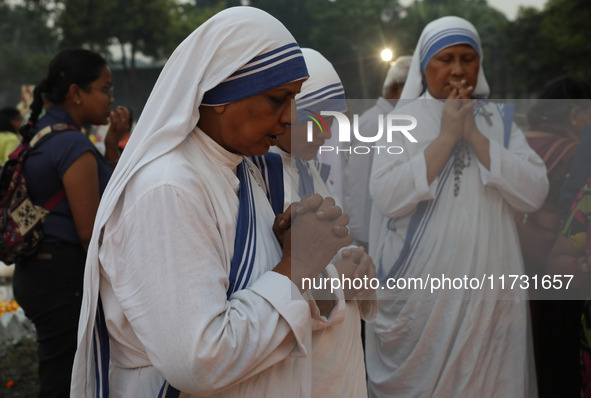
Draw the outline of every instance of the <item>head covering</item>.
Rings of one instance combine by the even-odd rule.
[[[99,273],[98,253],[100,232],[112,213],[128,182],[140,168],[180,145],[196,126],[200,118],[199,108],[206,93],[213,104],[223,103],[249,97],[281,85],[307,77],[307,70],[301,53],[294,38],[279,21],[264,11],[251,7],[233,7],[220,12],[201,25],[178,46],[165,65],[154,87],[116,169],[102,197],[95,221],[92,239],[88,251],[84,284],[84,292],[79,329],[80,346],[77,353],[74,366],[86,370],[86,377],[73,381],[72,391],[82,391],[94,382],[94,370],[87,359],[92,357],[92,337],[98,297]],[[227,87],[239,89],[236,94],[228,94]],[[216,90],[221,85],[225,88]]]
[[[431,22],[423,29],[415,50],[407,79],[403,91],[401,95],[401,99],[413,99],[419,97],[427,88],[423,83],[424,70],[430,59],[441,50],[448,47],[459,44],[467,44],[472,46],[478,53],[480,57],[480,66],[477,83],[472,96],[478,98],[486,98],[490,92],[484,73],[482,66],[483,53],[480,39],[475,27],[471,23],[464,19],[454,16],[446,16]]]
[[[383,92],[385,95],[387,90],[395,83],[404,84],[406,80],[412,60],[412,56],[405,55],[399,57],[393,62],[389,68],[383,84]]]
[[[347,108],[344,89],[339,76],[331,63],[321,54],[317,51],[309,48],[301,48],[310,76],[303,84],[300,92],[295,97],[299,123],[307,121],[306,115],[311,111],[318,113],[323,110],[345,112]]]

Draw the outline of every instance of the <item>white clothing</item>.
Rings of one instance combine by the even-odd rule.
[[[257,396],[309,397],[308,358],[296,358],[309,353],[310,310],[305,300],[294,300],[299,294],[289,279],[270,271],[278,261],[279,249],[270,230],[274,218],[264,192],[253,182],[257,214],[257,251],[250,286],[226,298],[229,268],[233,253],[238,204],[235,168],[243,158],[225,151],[194,129],[200,118],[199,106],[207,93],[214,103],[245,98],[308,76],[301,53],[293,37],[280,22],[265,12],[252,7],[233,7],[220,12],[201,25],[178,46],[164,67],[101,200],[88,252],[78,337],[79,345],[74,362],[71,392],[73,398],[94,397],[98,368],[94,362],[93,341],[100,289],[111,342],[112,365],[111,384],[112,396],[156,397],[164,379],[182,391],[181,396],[198,395],[232,397]],[[228,90],[233,99],[216,89],[242,83],[240,90]],[[258,73],[265,74],[273,68],[267,79],[248,80]],[[200,143],[212,153],[200,149]]]
[[[342,195],[342,160],[341,155],[337,154],[336,151],[325,151],[318,154],[318,160],[330,166],[330,173],[327,182],[331,188],[334,198],[338,198],[340,202]],[[338,139],[338,123],[333,123],[331,127],[331,137],[325,141],[324,145],[336,148],[340,146]]]
[[[271,229],[274,217],[262,189],[255,189],[257,220],[257,254],[249,288],[234,293],[226,302],[230,268],[233,255],[238,209],[238,181],[234,170],[243,157],[227,152],[197,128],[177,150],[160,157],[139,171],[128,185],[110,220],[106,223],[100,255],[101,265],[101,295],[109,329],[111,349],[111,397],[155,397],[165,378],[176,388],[191,396],[239,397],[261,395],[263,391],[269,396],[311,396],[304,389],[310,385],[309,362],[304,356],[311,350],[309,337],[310,317],[307,303],[294,288],[291,296],[283,292],[294,286],[289,279],[269,270],[280,261],[281,251]],[[189,214],[192,219],[191,227],[184,222]],[[139,244],[121,245],[132,239]],[[255,187],[257,182],[250,176]]]
[[[438,41],[446,43],[446,46],[463,43],[468,44],[468,40],[475,39],[476,49],[480,56],[480,67],[476,85],[472,94],[473,98],[488,98],[490,91],[482,66],[482,62],[484,55],[478,34],[474,26],[466,20],[455,16],[446,16],[431,22],[425,26],[418,41],[409,70],[409,72],[400,99],[415,99],[425,92],[426,88],[423,78],[423,70],[421,70],[421,63],[427,60],[429,53],[429,49],[433,48],[433,44]],[[444,41],[446,37],[455,39]],[[465,39],[460,38],[463,35]]]
[[[339,323],[332,322],[321,327],[315,326],[312,335],[312,343],[313,347],[312,356],[313,397],[333,398],[359,398],[367,396],[364,356],[361,338],[361,319],[371,320],[375,317],[377,309],[374,300],[355,300],[345,301],[342,297],[338,306],[346,305]],[[299,180],[298,170],[291,155],[277,147],[272,147],[271,151],[280,154],[282,159],[284,176],[285,208],[292,202],[300,199],[298,194]],[[315,192],[324,197],[332,196],[331,188],[323,181],[317,169],[312,162],[308,161],[314,183]],[[328,275],[332,277],[339,277],[334,267],[331,263],[327,268]]]
[[[411,133],[419,142],[411,143],[400,134],[394,136],[393,144],[405,148],[401,155],[375,155],[370,184],[373,202],[370,236],[370,251],[378,267],[378,275],[406,279],[416,277],[482,278],[524,273],[519,244],[513,219],[513,211],[533,211],[543,203],[548,187],[543,162],[528,145],[522,132],[512,123],[508,149],[503,146],[503,125],[497,112],[489,129],[481,115],[474,116],[478,127],[490,140],[490,171],[481,164],[470,147],[471,161],[460,176],[458,197],[454,196],[453,154],[434,182],[428,184],[424,151],[438,135],[444,102],[433,99],[428,94],[396,110],[402,114],[417,115],[418,125]],[[370,397],[528,397],[536,395],[526,290],[504,291],[497,287],[480,290],[448,289],[444,292],[415,289],[405,294],[392,289],[378,290],[379,308],[377,320],[366,328],[366,356]],[[404,257],[403,247],[412,238],[409,254],[396,271],[391,268],[398,259]],[[488,104],[486,109],[496,113],[495,104]],[[425,210],[421,223],[413,224]]]
[[[350,216],[349,226],[350,230],[355,239],[366,244],[369,240],[369,222],[371,213],[372,201],[369,192],[369,182],[372,162],[373,160],[373,152],[365,154],[352,152],[351,154],[347,155],[345,164],[343,168],[343,210]],[[363,136],[374,136],[379,129],[379,116],[389,114],[394,108],[391,102],[380,96],[374,106],[366,110],[359,118],[359,130]],[[353,148],[357,145],[365,145],[353,137],[351,147]]]
[[[331,63],[321,54],[317,51],[309,48],[301,48],[308,68],[310,77],[303,84],[301,90],[296,96],[296,104],[298,115],[298,123],[303,123],[308,120],[306,116],[311,109],[316,112],[329,111],[345,112],[347,109],[344,88],[338,74]],[[327,183],[330,187],[331,197],[340,199],[342,195],[341,179],[342,175],[341,157],[334,153],[318,153],[318,160],[330,166],[330,170]],[[325,141],[325,146],[339,147],[337,136],[331,132],[331,136]]]

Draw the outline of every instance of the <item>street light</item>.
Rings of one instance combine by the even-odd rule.
[[[385,62],[390,62],[393,58],[393,54],[392,50],[386,48],[382,50],[380,56],[381,54],[381,59]]]

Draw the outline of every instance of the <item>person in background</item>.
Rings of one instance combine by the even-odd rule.
[[[550,185],[549,191],[543,206],[534,213],[516,213],[516,225],[522,250],[526,273],[541,278],[547,273],[548,257],[562,226],[558,208],[561,189],[586,125],[591,121],[591,90],[583,80],[568,76],[562,76],[548,82],[542,90],[536,102],[527,113],[529,127],[525,133],[528,143],[544,161]],[[565,397],[575,397],[579,396],[578,381],[578,341],[580,310],[581,302],[573,300],[531,300],[530,304],[538,386],[539,398],[560,396]]]
[[[591,174],[591,156],[588,155],[591,153],[591,124],[587,124],[579,145],[571,163],[570,168],[562,186],[560,193],[559,206],[559,212],[563,223],[570,216],[572,204],[583,186]]]
[[[367,251],[369,238],[369,225],[372,203],[369,191],[369,180],[373,158],[373,152],[366,154],[358,154],[353,152],[349,154],[345,152],[343,156],[343,209],[350,217],[350,229],[358,245],[363,246]],[[374,106],[366,110],[359,118],[359,132],[365,136],[374,136],[379,129],[379,118],[385,116],[393,110],[402,92],[408,73],[412,56],[401,56],[395,60],[389,68],[383,84],[382,95],[377,100]],[[364,144],[352,136],[351,147]]]
[[[132,133],[133,129],[135,125],[135,121],[134,119],[133,112],[130,108],[129,111],[128,131],[121,139],[118,144],[119,151],[122,152],[127,144]]]
[[[578,370],[575,374],[578,380],[569,389],[578,387],[579,392],[578,396],[584,398],[591,398],[591,296],[590,291],[591,281],[591,176],[577,195],[571,207],[571,211],[563,226],[562,233],[558,235],[549,258],[549,270],[551,274],[562,275],[572,275],[568,290],[576,292],[569,298],[579,299],[574,303],[580,303],[578,322],[579,334],[571,337],[575,340],[565,343],[569,344],[574,343],[578,344],[579,362]],[[569,370],[573,368],[569,365]]]
[[[68,125],[68,130],[50,133],[35,145],[25,161],[24,169],[28,192],[34,204],[43,205],[52,197],[60,201],[47,216],[43,225],[44,236],[37,253],[16,263],[13,281],[13,288],[15,299],[35,326],[37,332],[40,388],[38,397],[65,397],[69,395],[72,366],[77,343],[77,327],[80,311],[86,253],[100,197],[112,172],[112,167],[79,129],[86,124],[105,124],[111,121],[110,137],[116,142],[128,113],[123,109],[111,110],[114,100],[111,95],[111,73],[104,58],[96,53],[81,49],[67,49],[56,55],[49,65],[46,77],[36,85],[28,123],[22,126],[20,132],[24,140],[30,140],[37,133],[47,127],[60,123]],[[44,98],[52,103],[42,118],[37,119],[43,108]]]
[[[522,275],[524,271],[513,215],[515,211],[530,212],[541,206],[548,191],[548,183],[543,162],[529,146],[523,134],[513,121],[512,108],[482,100],[490,94],[482,66],[483,52],[479,35],[471,23],[459,17],[448,16],[430,22],[421,33],[396,113],[415,116],[417,124],[412,131],[412,140],[402,134],[393,134],[390,144],[385,136],[378,144],[399,146],[404,150],[395,156],[385,153],[374,156],[370,186],[373,202],[370,230],[370,254],[376,263],[378,278],[391,285],[394,281],[427,281],[433,288],[414,287],[377,289],[379,313],[375,321],[366,325],[366,359],[370,397],[537,397],[526,290],[511,290],[473,282],[513,274]]]
[[[331,63],[317,51],[307,48],[301,48],[310,75],[295,98],[298,116],[297,123],[287,128],[286,133],[277,137],[277,146],[272,147],[271,151],[280,155],[283,167],[284,199],[284,206],[286,210],[291,203],[300,201],[302,197],[316,193],[324,197],[333,197],[332,189],[319,170],[319,165],[316,159],[319,147],[329,138],[333,117],[324,117],[326,124],[324,132],[313,123],[313,138],[309,143],[307,136],[307,115],[311,115],[310,111],[317,113],[326,110],[345,112],[347,108],[344,90],[340,78]],[[345,296],[340,298],[339,305],[344,307],[339,316],[317,323],[312,335],[313,342],[312,363],[312,397],[361,398],[367,396],[364,359],[361,335],[361,319],[372,320],[377,310],[374,291],[369,290],[348,291]],[[323,272],[323,277],[339,279],[341,275],[347,278],[375,278],[375,268],[372,261],[363,248],[353,246],[347,248],[337,255]]]
[[[293,205],[294,214],[289,210],[275,217],[259,172],[247,157],[264,155],[291,122],[291,103],[308,74],[300,48],[285,27],[271,15],[253,7],[229,7],[202,24],[177,47],[162,70],[101,201],[86,264],[84,296],[80,322],[80,342],[74,364],[71,397],[94,397],[97,389],[109,389],[112,397],[200,396],[219,397],[311,397],[311,321],[331,316],[334,305],[322,312],[315,302],[304,300],[302,280],[316,277],[340,248],[353,243],[346,227],[347,218],[332,200],[313,195]]]
[[[23,118],[20,112],[15,107],[7,107],[0,109],[0,164],[5,163],[8,159],[8,155],[15,150],[20,142],[20,138],[18,132],[23,122]]]

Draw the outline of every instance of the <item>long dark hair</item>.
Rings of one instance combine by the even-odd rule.
[[[29,122],[19,129],[21,134],[25,139],[31,139],[35,126],[43,108],[44,98],[53,104],[59,105],[64,103],[71,84],[76,84],[85,90],[90,83],[98,79],[102,68],[107,65],[106,60],[100,55],[94,52],[88,50],[76,48],[77,49],[66,49],[57,54],[49,64],[47,76],[37,84],[33,92],[33,101],[30,107],[31,111],[29,118]]]
[[[0,109],[0,132],[11,131],[9,132],[18,133],[12,123],[13,120],[18,119],[22,120],[22,117],[20,113],[17,108],[11,107],[7,107]]]

